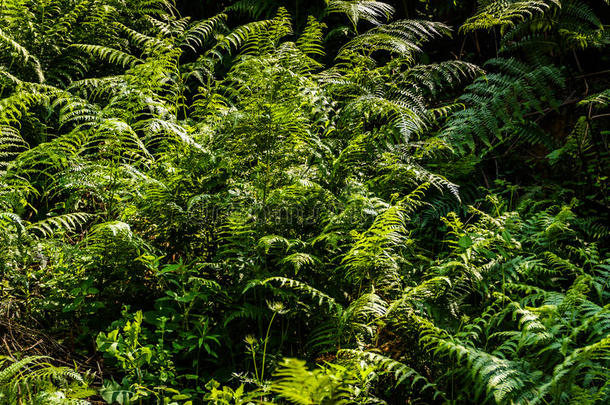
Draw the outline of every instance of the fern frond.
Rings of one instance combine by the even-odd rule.
[[[42,84],[45,80],[45,78],[40,62],[37,57],[36,57],[29,52],[27,48],[23,46],[13,39],[6,33],[0,28],[0,46],[4,47],[8,47],[12,52],[14,54],[18,55],[24,63],[31,63],[37,76],[38,82]]]
[[[326,0],[328,11],[331,13],[345,13],[356,30],[358,23],[361,19],[377,25],[382,24],[383,20],[387,21],[393,14],[395,10],[392,6],[382,1],[370,0]]]
[[[324,55],[325,53],[322,41],[323,41],[323,29],[327,27],[325,24],[318,21],[312,16],[308,16],[308,22],[302,33],[299,37],[296,43],[297,48],[302,51],[306,55],[312,56],[315,55]]]
[[[123,67],[133,66],[142,63],[142,60],[127,53],[119,50],[100,45],[82,44],[75,44],[71,46],[87,54],[89,54],[101,59],[109,61],[111,63],[119,64]]]
[[[326,372],[322,369],[317,369],[312,371],[308,370],[304,361],[293,359],[284,359],[280,366],[274,373],[275,379],[271,386],[271,390],[277,393],[288,402],[299,405],[309,405],[325,403],[340,404],[347,404],[350,392],[347,385],[348,381],[343,381]]]
[[[199,21],[190,26],[184,33],[180,42],[183,46],[187,46],[195,51],[197,47],[202,47],[206,40],[221,26],[227,21],[227,14],[219,14],[211,18]]]
[[[469,32],[481,29],[489,29],[498,25],[503,30],[527,19],[531,18],[535,15],[542,14],[549,10],[553,5],[561,7],[559,1],[555,0],[533,0],[519,1],[495,0],[484,5],[478,10],[477,14],[470,18],[460,27],[460,31],[465,32]]]
[[[321,306],[326,305],[328,309],[334,312],[341,313],[343,309],[332,297],[312,287],[305,283],[292,279],[281,277],[272,277],[263,281],[262,284],[277,282],[281,288],[282,287],[286,286],[296,291],[308,294],[313,299]]]
[[[405,58],[412,58],[413,54],[421,52],[420,45],[426,41],[430,40],[437,37],[450,35],[451,29],[446,25],[442,23],[422,20],[400,20],[374,28],[358,36],[346,44],[339,52],[339,57],[354,51],[369,52],[380,50],[384,50],[398,55]]]
[[[59,231],[65,231],[72,232],[80,227],[92,218],[92,214],[82,213],[70,213],[68,214],[58,215],[39,221],[28,226],[28,229],[40,233],[42,237],[48,237]]]
[[[341,349],[337,355],[340,358],[344,357],[360,359],[380,370],[384,371],[394,376],[397,386],[409,381],[412,389],[420,384],[424,384],[420,391],[433,390],[433,399],[441,398],[445,399],[446,395],[434,384],[429,382],[428,379],[412,368],[405,364],[375,352],[349,349]]]

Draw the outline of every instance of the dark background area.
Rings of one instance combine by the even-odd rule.
[[[406,0],[389,0],[384,2],[390,4],[395,8],[396,12],[393,18],[415,18],[423,13],[426,14],[428,9],[434,9],[436,13],[443,17],[443,21],[448,23],[459,22],[463,15],[471,15],[472,11],[476,8],[476,4],[475,0],[460,1],[455,4],[453,0],[414,1]],[[271,14],[280,6],[286,7],[294,15],[299,16],[298,21],[305,19],[302,17],[311,14],[315,15],[319,13],[325,8],[325,1],[321,0],[259,0],[258,3]],[[187,0],[177,0],[177,5],[182,15],[187,15],[196,19],[209,17],[238,2],[236,1],[227,0],[223,1],[203,0],[196,1]],[[251,1],[253,4],[257,1]]]

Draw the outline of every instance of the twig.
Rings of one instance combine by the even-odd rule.
[[[30,346],[24,349],[23,351],[28,351],[32,349],[42,343],[43,343],[43,340],[41,339],[37,341],[37,342]]]
[[[583,78],[598,75],[602,74],[606,74],[610,73],[610,70],[606,70],[602,71],[591,73],[576,76],[574,77],[578,79]]]
[[[607,114],[602,114],[596,115],[591,117],[591,119],[595,119],[605,117],[610,117],[610,113],[605,113]]]

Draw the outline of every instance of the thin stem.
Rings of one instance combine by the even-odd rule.
[[[261,379],[259,378],[257,366],[256,361],[256,355],[253,344],[250,344],[250,350],[252,354],[253,361],[255,373],[255,376],[257,380],[261,381]]]
[[[273,323],[274,319],[277,314],[275,311],[269,323],[266,334],[264,342],[263,352],[263,356],[261,370],[261,376],[259,381],[262,383],[264,377],[265,363],[266,354],[267,346],[268,341],[272,323]]]

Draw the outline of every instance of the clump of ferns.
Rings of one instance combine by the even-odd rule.
[[[352,231],[364,232],[372,225],[376,217],[389,208],[391,204],[376,196],[363,184],[353,180],[348,180],[338,199],[336,208],[327,213],[321,232],[311,241],[314,245],[324,249],[331,263],[339,265],[343,254],[348,250],[353,238]]]
[[[11,211],[0,212],[0,228],[3,232],[0,241],[0,245],[4,251],[0,256],[3,263],[3,269],[21,270],[30,266],[45,268],[49,263],[49,254],[57,249],[58,240],[68,239],[84,229],[96,216],[83,212],[64,212],[60,210],[48,212],[46,216],[32,217],[36,212]],[[19,272],[12,275],[19,277]],[[28,220],[22,216],[27,215]]]
[[[538,308],[524,307],[499,293],[496,298],[480,317],[470,321],[463,329],[452,335],[434,325],[433,323],[415,312],[407,323],[415,323],[421,331],[420,344],[446,364],[448,371],[437,376],[437,382],[445,386],[447,396],[454,388],[455,378],[461,378],[462,382],[472,387],[474,393],[481,400],[500,403],[525,403],[536,402],[549,395],[549,386],[557,386],[562,375],[566,362],[571,363],[568,357],[578,357],[580,352],[603,350],[604,340],[594,342],[585,349],[575,349],[573,356],[568,356],[562,365],[562,358],[553,352],[560,348],[554,343],[558,339],[551,334],[562,334],[570,330],[570,326],[560,327],[552,318],[548,318],[550,308],[548,304]],[[544,368],[544,361],[530,354],[537,350],[549,363],[559,366],[554,369],[552,364]],[[506,318],[512,314],[513,321],[518,320],[518,327],[511,331],[510,322]],[[595,377],[599,365],[592,364],[586,366]],[[570,387],[569,391],[580,389],[575,383],[569,383],[563,387]]]
[[[83,41],[95,41],[88,47],[96,52],[110,56],[113,60],[124,64],[124,59],[116,56],[121,54],[126,55],[130,47],[130,41],[140,44],[145,36],[124,25],[128,24],[138,29],[150,30],[151,25],[159,31],[164,27],[155,27],[151,20],[160,23],[175,14],[173,5],[166,1],[148,2],[149,6],[145,7],[130,4],[117,7],[112,5],[82,1],[70,6],[59,0],[51,2],[44,7],[29,9],[23,4],[14,4],[10,7],[5,7],[3,18],[7,25],[7,32],[2,33],[3,44],[17,51],[21,57],[12,59],[20,69],[17,73],[29,81],[31,75],[27,75],[28,65],[32,66],[36,73],[35,77],[39,83],[45,82],[63,87],[93,71],[97,74],[117,71],[107,67],[95,67],[93,61],[77,49]],[[25,18],[29,21],[36,19],[36,23],[14,25]],[[117,47],[112,54],[110,46]],[[176,24],[184,29],[184,24]]]
[[[532,66],[512,58],[498,58],[487,61],[486,68],[497,70],[475,80],[458,99],[467,108],[455,112],[450,116],[441,132],[441,138],[447,141],[460,154],[475,150],[478,145],[484,145],[490,151],[504,143],[510,134],[521,133],[520,129],[525,123],[523,118],[525,114],[543,111],[541,99],[548,100],[552,108],[557,108],[560,104],[555,95],[557,91],[565,87],[565,81],[560,71],[552,65]],[[544,137],[540,137],[533,143],[544,143]],[[529,128],[528,132],[535,132],[536,128]]]
[[[593,302],[603,299],[607,283],[597,281],[601,270],[593,270],[594,276],[574,274],[573,281],[565,291],[561,284],[549,283],[540,271],[547,267],[545,256],[552,259],[550,266],[561,266],[557,274],[565,274],[567,266],[575,266],[549,252],[538,259],[530,253],[530,257],[516,256],[523,248],[512,239],[525,237],[520,233],[521,225],[514,222],[510,230],[512,238],[504,241],[504,249],[512,253],[505,260],[492,265],[482,287],[494,279],[502,281],[481,302],[485,308],[480,315],[472,311],[477,308],[461,305],[461,312],[454,312],[454,316],[463,318],[459,325],[434,308],[438,304],[452,306],[453,297],[463,294],[460,279],[449,278],[443,273],[413,289],[407,288],[403,297],[391,304],[385,317],[399,332],[416,321],[422,331],[422,344],[433,353],[447,354],[449,359],[455,359],[459,364],[439,379],[452,381],[456,374],[462,377],[466,376],[477,396],[498,402],[536,402],[549,395],[563,383],[571,392],[581,392],[580,379],[570,382],[564,378],[566,368],[576,364],[569,358],[577,357],[586,362],[578,365],[594,379],[581,384],[596,387],[595,378],[603,363],[589,364],[584,353],[595,352],[605,357],[604,328],[607,309]],[[497,231],[505,227],[504,220],[483,215],[480,223],[469,226],[469,240],[462,239],[455,255],[477,244],[477,233],[488,228]],[[568,339],[575,344],[567,351],[574,350],[573,354],[565,358],[557,356],[557,339]],[[434,319],[459,332],[451,336],[432,324],[428,314],[432,315]],[[555,367],[539,367],[539,359],[529,356],[537,350]],[[580,320],[591,317],[600,321],[597,330],[590,330],[592,323]],[[463,227],[455,218],[448,222],[454,233]],[[604,397],[604,390],[591,390],[593,397]],[[589,336],[586,349],[580,346],[584,336]],[[397,323],[404,312],[413,314]],[[421,305],[421,299],[428,301],[426,306]],[[476,291],[480,289],[470,287],[465,290]],[[525,363],[519,358],[524,356],[528,359]],[[488,238],[494,234],[485,233]],[[479,348],[485,345],[485,352]],[[504,268],[499,272],[492,270]],[[497,274],[489,281],[493,273]]]
[[[308,179],[304,177],[282,187],[278,187],[270,192],[266,208],[270,215],[266,215],[270,228],[275,232],[293,238],[297,237],[304,240],[308,240],[317,236],[320,229],[326,222],[330,214],[335,211],[339,203],[334,195],[314,181]],[[300,172],[294,173],[294,178],[298,178]]]
[[[355,121],[361,122],[364,130],[349,140],[335,164],[335,170],[341,177],[346,167],[355,171],[368,166],[370,170],[384,170],[384,161],[379,169],[370,164],[372,156],[384,155],[386,161],[392,161],[391,168],[401,172],[398,178],[414,178],[414,182],[429,182],[440,188],[447,188],[457,196],[457,187],[442,177],[431,172],[425,166],[425,161],[434,155],[450,151],[448,145],[438,138],[419,140],[439,118],[451,111],[451,107],[433,108],[434,100],[441,90],[445,90],[476,77],[480,71],[476,66],[459,62],[445,62],[434,65],[418,65],[416,55],[421,52],[420,45],[434,37],[449,34],[448,28],[443,24],[413,20],[406,20],[392,23],[361,35],[350,42],[339,53],[338,64],[318,76],[330,93],[344,104],[338,119],[339,123]],[[373,48],[381,48],[397,56],[390,63],[377,67],[368,53]],[[384,176],[373,176],[381,181],[390,177],[388,173]],[[391,81],[385,79],[389,74]]]
[[[562,1],[561,7],[551,7],[544,12],[513,26],[506,30],[500,42],[500,52],[515,52],[521,50],[527,50],[523,53],[532,63],[547,64],[552,62],[551,56],[565,54],[569,51],[603,46],[608,43],[608,35],[601,22],[589,5],[579,0]]]
[[[273,277],[263,281],[263,284],[275,288],[274,285],[293,291],[296,294],[279,293],[288,299],[298,299],[302,296],[307,296],[311,304],[302,303],[304,312],[316,325],[311,330],[307,339],[307,347],[315,353],[328,353],[346,346],[354,345],[359,348],[363,348],[372,341],[379,326],[378,320],[386,314],[387,303],[373,291],[363,293],[347,305],[340,304],[332,297],[306,283],[293,279],[282,277]]]
[[[370,116],[379,115],[389,117],[407,141],[411,132],[416,132],[426,126],[426,120],[430,118],[423,97],[436,94],[441,89],[477,75],[479,71],[475,65],[459,62],[446,62],[436,65],[417,65],[416,55],[421,52],[420,45],[438,36],[448,35],[450,31],[448,27],[439,23],[415,20],[401,20],[374,29],[357,37],[344,46],[338,56],[339,63],[321,74],[321,78],[332,92],[340,97],[344,96],[352,100],[348,104],[355,114],[360,110]],[[373,49],[382,49],[396,56],[391,62],[377,67],[370,55]],[[388,83],[380,78],[391,72],[392,81]]]
[[[274,379],[271,384],[271,391],[293,403],[372,403],[385,404],[389,394],[392,400],[403,399],[408,400],[442,400],[446,397],[423,376],[405,364],[375,352],[346,349],[340,351],[336,360],[323,366],[319,365],[313,370],[308,369],[305,362],[292,359],[285,359],[274,374]]]
[[[128,40],[140,51],[140,58],[122,50],[97,45],[81,44],[73,46],[82,52],[129,69],[123,74],[118,76],[83,80],[75,85],[92,95],[96,95],[97,89],[106,92],[113,87],[126,95],[125,89],[145,99],[141,104],[143,110],[150,101],[151,97],[171,115],[175,117],[186,118],[188,97],[191,92],[189,81],[201,84],[213,74],[208,58],[202,56],[197,63],[179,64],[180,56],[188,49],[196,50],[204,45],[215,31],[222,28],[226,15],[222,14],[209,19],[190,24],[184,19],[177,22],[174,17],[168,15],[166,20],[148,16],[151,27],[151,36],[141,33],[122,24],[117,24]],[[108,86],[104,89],[102,84],[118,84],[119,86]]]
[[[476,14],[467,20],[460,29],[465,32],[485,29],[490,30],[496,27],[500,28],[500,33],[504,33],[507,28],[511,28],[528,21],[533,20],[537,17],[551,11],[556,8],[561,8],[560,2],[553,0],[548,1],[542,0],[530,0],[532,1],[514,2],[493,1],[485,2],[481,2]]]
[[[50,358],[42,356],[31,356],[18,360],[3,358],[0,362],[0,402],[8,404],[13,403],[43,404],[82,405],[89,404],[85,399],[94,395],[95,391],[89,388],[93,376],[89,374],[82,375],[71,368],[54,366],[50,362]]]
[[[371,391],[371,384],[375,379],[371,369],[366,369],[357,364],[352,368],[336,364],[328,364],[323,367],[317,367],[311,370],[307,367],[306,362],[294,359],[284,359],[274,374],[274,379],[270,386],[270,391],[278,395],[279,399],[295,404],[312,403],[345,403],[357,401],[380,402]]]
[[[492,72],[469,87],[470,93],[459,97],[470,108],[452,115],[445,129],[446,133],[455,140],[452,144],[462,152],[474,149],[478,140],[488,148],[498,146],[505,141],[510,133],[519,133],[524,142],[551,145],[549,139],[538,126],[524,121],[524,113],[541,112],[541,100],[550,103],[551,108],[558,109],[559,103],[554,94],[565,87],[563,73],[554,65],[552,56],[580,48],[596,47],[608,42],[607,34],[598,18],[586,4],[580,1],[557,2],[551,1],[532,1],[528,2],[490,2],[481,6],[477,14],[466,21],[460,30],[464,32],[471,32],[476,30],[500,28],[501,38],[499,51],[501,57],[486,63]],[[524,63],[519,63],[511,56],[524,49],[528,60]]]
[[[423,184],[376,217],[369,229],[362,233],[352,231],[353,239],[353,244],[342,260],[342,266],[346,271],[345,276],[362,287],[371,283],[382,291],[392,291],[401,285],[402,279],[401,273],[405,263],[403,252],[407,250],[414,242],[409,236],[406,226],[410,214],[423,204],[422,199],[428,184]]]
[[[368,230],[360,234],[354,233],[352,245],[343,257],[341,269],[345,270],[348,277],[360,285],[360,291],[353,291],[353,300],[345,310],[332,298],[303,282],[284,278],[272,278],[265,282],[278,281],[300,292],[310,294],[321,306],[324,302],[329,305],[330,314],[335,314],[327,321],[322,323],[319,330],[315,331],[311,339],[313,347],[326,347],[330,345],[341,345],[340,335],[352,336],[360,345],[374,336],[376,318],[383,317],[386,305],[379,294],[387,295],[398,288],[402,282],[399,263],[401,258],[396,252],[406,239],[405,221],[408,213],[418,207],[425,187],[421,187],[410,195],[381,211]],[[285,239],[275,238],[266,240],[266,243],[282,241],[286,243]],[[317,243],[322,242],[328,238],[318,238]],[[365,328],[367,318],[371,323]],[[361,294],[363,290],[368,292]]]

